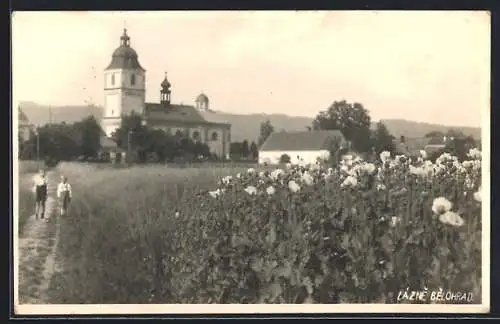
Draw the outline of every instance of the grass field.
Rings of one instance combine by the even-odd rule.
[[[476,192],[480,192],[480,169],[476,160],[463,165],[446,156],[438,164],[422,163],[416,167],[396,158],[380,165],[352,162],[336,170],[317,167],[297,168],[262,174],[242,167],[222,168],[173,168],[153,166],[111,170],[91,166],[65,163],[58,166],[57,172],[67,175],[73,187],[74,197],[68,217],[62,219],[59,255],[64,263],[64,270],[50,280],[53,303],[307,303],[372,302],[395,303],[398,292],[404,290],[442,289],[462,293],[474,293],[474,303],[480,303],[481,257],[481,208]],[[467,302],[462,297],[440,302]]]

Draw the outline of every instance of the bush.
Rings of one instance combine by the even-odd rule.
[[[282,154],[279,161],[281,163],[289,163],[291,162],[291,158],[290,156],[286,154]]]

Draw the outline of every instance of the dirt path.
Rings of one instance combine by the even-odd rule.
[[[46,205],[45,219],[36,219],[34,214],[26,222],[23,234],[19,239],[18,249],[19,253],[19,283],[18,287],[20,304],[45,304],[50,303],[48,296],[48,291],[50,280],[53,274],[58,271],[60,266],[56,261],[56,250],[58,245],[59,229],[59,216],[57,211],[56,190],[57,182],[54,174],[50,171],[47,175],[49,181],[48,194]]]

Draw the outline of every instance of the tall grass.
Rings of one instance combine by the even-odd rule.
[[[336,175],[327,180],[321,170],[311,171],[315,184],[305,185],[301,175],[305,170],[294,170],[279,180],[272,179],[267,175],[249,174],[242,168],[194,168],[174,169],[162,166],[107,170],[74,164],[61,164],[57,170],[68,176],[74,191],[74,198],[68,217],[62,218],[59,250],[64,261],[64,271],[54,276],[51,282],[54,303],[225,303],[380,302],[393,303],[399,291],[406,289],[443,289],[474,293],[476,303],[480,292],[481,236],[480,206],[471,197],[475,188],[464,189],[464,179],[442,175],[431,182],[418,180],[404,166],[389,170],[385,182],[387,189],[379,190],[371,176],[360,176],[356,189],[343,188],[342,182],[346,179]],[[466,226],[457,228],[441,223],[431,210],[432,200],[439,196],[449,197],[456,209],[466,220]],[[226,189],[225,193],[217,198],[211,198],[207,191],[218,187]],[[300,184],[301,190],[295,193],[288,189],[288,181],[293,180]],[[219,178],[232,174],[233,178],[224,185]],[[277,190],[271,197],[265,193],[270,185]],[[248,194],[249,186],[255,186],[257,194]],[[398,225],[390,225],[393,218],[399,219]],[[236,178],[240,171],[244,176]]]

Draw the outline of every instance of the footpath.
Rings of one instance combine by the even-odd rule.
[[[48,188],[48,198],[46,204],[45,219],[36,218],[34,214],[27,220],[22,234],[18,241],[18,290],[19,304],[50,304],[48,293],[50,282],[53,274],[61,270],[56,258],[56,250],[58,246],[59,230],[60,224],[57,209],[57,202],[56,193],[57,181],[55,172],[51,171],[47,173],[49,187]]]

